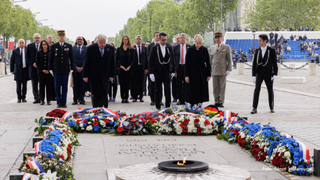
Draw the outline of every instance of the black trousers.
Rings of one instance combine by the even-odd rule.
[[[156,73],[155,76],[155,86],[156,108],[159,109],[160,109],[161,105],[162,93],[162,84],[164,85],[165,101],[165,105],[166,107],[170,107],[171,98],[170,87],[171,78],[170,77],[170,73],[168,72],[162,72],[160,73]]]
[[[185,88],[185,82],[184,69],[184,65],[179,65],[179,69],[177,73],[176,84],[177,92],[177,96],[180,102],[184,103],[185,101],[185,93],[186,95]]]
[[[262,82],[264,81],[266,85],[268,91],[269,103],[269,107],[272,108],[274,107],[274,98],[273,85],[273,81],[271,81],[272,74],[261,73],[257,73],[256,78],[256,83],[254,92],[253,107],[254,108],[256,109],[258,106],[260,91]]]
[[[133,83],[131,87],[132,87],[132,95],[134,99],[138,99],[138,96],[140,100],[141,99],[143,98],[143,87],[144,75],[144,71],[141,65],[137,65],[139,66],[134,70],[133,75]]]
[[[31,79],[32,83],[32,88],[33,92],[34,100],[40,100],[40,96],[39,92],[40,86],[39,82],[38,75],[36,76]]]
[[[52,89],[52,86],[51,86],[53,82],[52,81],[52,75],[50,74],[46,74],[42,72],[38,72],[38,75],[40,87],[40,100],[43,101],[44,101],[45,95],[46,93],[47,102],[50,102],[52,97],[52,92],[51,94],[52,90],[51,92]]]
[[[28,76],[29,76],[26,68],[23,68],[22,71],[22,79],[20,80],[16,80],[16,89],[17,97],[19,100],[26,99],[27,87],[27,82]]]
[[[147,93],[147,87],[146,89],[147,85],[148,74],[144,74],[143,87],[143,91],[146,95]]]
[[[149,74],[150,75],[149,73],[148,75],[148,81],[149,81],[148,85],[148,89],[150,97],[150,100],[153,102],[155,102],[155,83],[151,81]]]
[[[91,95],[92,104],[93,108],[98,107],[103,107],[108,108],[108,98],[106,93],[101,94],[103,95]]]
[[[73,71],[72,75],[73,77],[73,85],[74,83],[73,92],[73,101],[76,102],[81,101],[79,102],[84,101],[85,89],[85,82],[83,80],[84,71],[81,71],[80,73],[76,71]]]
[[[129,91],[131,84],[131,71],[125,71],[121,69],[121,71],[119,77],[120,85],[120,89],[121,99],[126,100],[129,98]]]
[[[171,81],[172,87],[172,93],[173,99],[178,99],[177,90],[177,85],[176,87],[177,83],[176,85],[177,78],[173,77]]]
[[[113,81],[109,81],[109,97],[112,98],[116,98],[117,92],[117,88],[118,90],[117,85],[118,87],[117,79],[117,75],[116,75]]]

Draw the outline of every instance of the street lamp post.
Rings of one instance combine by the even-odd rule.
[[[254,29],[252,32],[254,40],[253,45],[253,49],[255,52],[255,39],[256,31]]]

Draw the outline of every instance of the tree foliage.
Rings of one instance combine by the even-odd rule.
[[[291,26],[296,30],[301,26],[306,27],[306,26],[312,27],[316,29],[320,22],[320,18],[319,17],[320,13],[319,9],[320,7],[319,0],[257,0],[256,3],[252,3],[251,5],[247,6],[247,9],[244,18],[246,24],[249,24],[250,28],[256,27],[260,30],[264,30],[269,27],[274,30],[276,27],[283,28],[281,27],[287,28]]]
[[[154,31],[165,31],[168,35],[168,42],[172,43],[173,38],[176,34],[184,32],[185,33],[192,37],[196,34],[200,34],[204,35],[207,31],[215,31],[219,27],[221,11],[221,0],[187,0],[181,5],[172,0],[151,0],[148,4],[146,9],[142,9],[136,13],[136,17],[128,19],[127,23],[122,30],[117,33],[114,39],[117,47],[121,43],[121,38],[124,34],[128,35],[133,42],[135,37],[135,36],[139,34],[143,37],[143,41],[152,40]],[[223,0],[223,20],[225,21],[228,13],[236,8],[238,0]]]

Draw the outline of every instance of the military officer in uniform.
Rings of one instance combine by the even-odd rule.
[[[58,42],[52,45],[51,48],[49,60],[49,70],[53,70],[54,78],[55,89],[57,102],[57,107],[60,108],[66,108],[67,95],[68,85],[68,79],[70,71],[71,69],[72,71],[74,67],[73,50],[72,45],[69,44],[65,42],[65,32],[64,30],[60,30],[56,33],[58,33]]]
[[[276,74],[277,76],[278,69],[276,56],[275,49],[272,48],[267,46],[268,38],[268,36],[264,34],[260,34],[262,35],[259,35],[259,42],[260,48],[256,50],[256,52],[254,58],[252,62],[253,67],[252,68],[252,76],[253,82],[255,85],[253,104],[253,109],[250,114],[254,114],[257,113],[257,109],[258,105],[260,91],[262,82],[265,81],[266,86],[267,86],[269,101],[270,112],[274,114],[274,99],[273,84]]]
[[[222,44],[223,39],[221,32],[217,32],[215,33],[214,33],[216,45],[211,46],[210,49],[210,61],[212,69],[213,91],[215,101],[215,105],[219,107],[224,107],[223,103],[224,103],[225,98],[226,80],[226,76],[228,76],[232,70],[231,55],[230,45]]]

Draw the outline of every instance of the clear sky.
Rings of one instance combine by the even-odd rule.
[[[108,37],[115,36],[119,32],[130,17],[135,17],[137,11],[142,9],[146,5],[149,0],[27,0],[26,2],[14,3],[30,10],[34,13],[39,12],[36,16],[37,20],[49,19],[46,21],[40,21],[46,26],[53,25],[52,28],[66,31],[66,36],[70,39],[74,41],[78,35],[83,36],[87,39],[93,40],[96,35],[100,34],[104,34]]]

